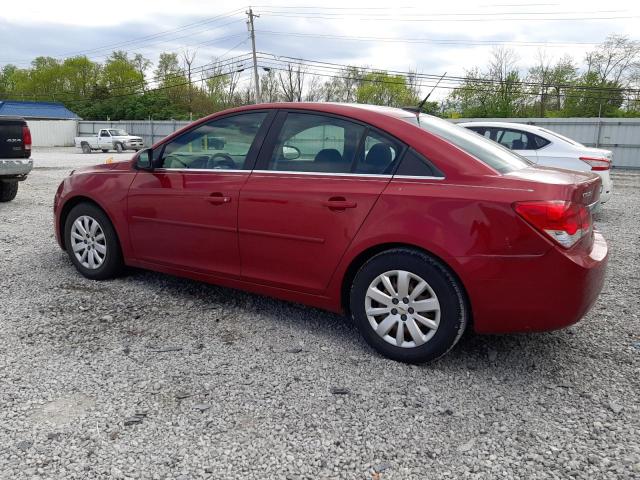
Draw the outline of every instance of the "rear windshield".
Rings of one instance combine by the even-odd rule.
[[[577,146],[584,147],[584,145],[571,139],[560,134],[538,126],[539,130],[540,130],[557,138],[563,140],[568,143],[572,145]]]
[[[527,167],[532,164],[532,162],[495,142],[484,137],[473,131],[438,118],[421,113],[419,122],[415,115],[404,117],[402,119],[446,140],[472,155],[497,171],[504,174]]]

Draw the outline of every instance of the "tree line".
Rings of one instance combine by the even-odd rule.
[[[196,118],[227,108],[255,102],[254,90],[250,82],[241,82],[241,76],[250,74],[250,61],[246,54],[224,60],[215,59],[203,66],[196,66],[197,53],[186,50],[179,53],[163,52],[155,65],[142,55],[115,50],[102,64],[83,56],[67,58],[37,57],[27,69],[8,64],[0,70],[0,99],[59,101],[84,119],[185,119]],[[568,56],[553,61],[544,51],[539,52],[536,64],[525,71],[519,68],[517,53],[502,47],[494,49],[488,65],[474,67],[466,71],[463,77],[445,77],[439,86],[449,93],[440,101],[425,102],[424,111],[446,117],[593,117],[640,116],[640,44],[626,37],[613,35],[590,52],[579,62]],[[339,66],[323,70],[301,61],[262,61],[260,76],[262,102],[305,101],[356,102],[393,106],[416,106],[436,82],[435,78],[414,72],[399,73],[354,66]]]

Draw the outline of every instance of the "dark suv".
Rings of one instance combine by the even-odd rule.
[[[12,200],[16,197],[18,189],[18,182],[24,180],[33,167],[33,162],[30,158],[31,154],[31,134],[26,122],[23,118],[17,117],[0,117],[0,202],[7,202]]]

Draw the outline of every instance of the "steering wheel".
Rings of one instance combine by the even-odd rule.
[[[229,154],[220,152],[212,155],[208,162],[208,168],[213,169],[235,169],[236,165],[233,159]]]

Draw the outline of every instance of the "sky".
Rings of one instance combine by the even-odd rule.
[[[276,55],[402,71],[414,70],[426,74],[464,75],[471,67],[486,65],[497,43],[516,52],[519,67],[524,71],[535,62],[541,52],[552,60],[568,54],[581,61],[586,53],[611,34],[622,34],[638,40],[640,20],[640,3],[630,1],[556,0],[486,0],[445,2],[361,1],[339,1],[307,2],[294,0],[294,3],[281,1],[254,5],[257,50]],[[245,12],[249,6],[238,1],[164,0],[130,0],[126,3],[70,0],[22,0],[18,2],[5,1],[0,11],[0,66],[10,62],[24,68],[37,56],[65,57],[81,53],[96,61],[102,61],[115,49],[142,54],[155,62],[162,51],[196,53],[195,66],[207,64],[217,57],[228,58],[251,51]],[[249,82],[249,68],[244,76]]]

